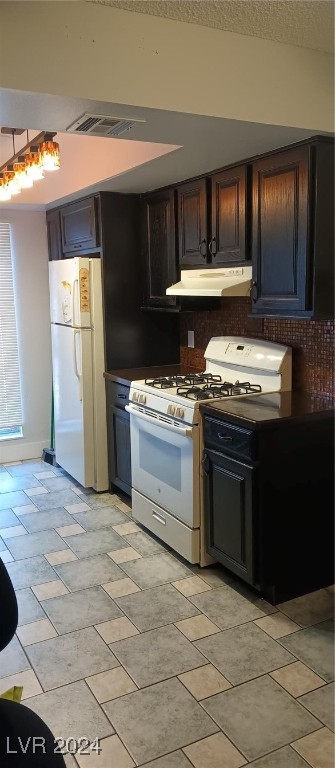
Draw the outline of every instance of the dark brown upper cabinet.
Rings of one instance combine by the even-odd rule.
[[[73,253],[77,251],[85,251],[96,248],[99,244],[98,239],[98,232],[96,210],[96,201],[94,197],[90,197],[68,205],[60,210],[62,246],[63,254]]]
[[[206,179],[202,178],[179,186],[177,191],[178,197],[178,228],[179,250],[179,263],[182,269],[185,266],[204,266],[207,262],[208,249],[207,228],[207,196]]]
[[[49,211],[46,214],[47,234],[48,246],[49,260],[59,260],[63,258],[61,240],[60,219],[59,210]]]
[[[216,173],[209,178],[202,178],[186,184],[182,184],[178,189],[178,214],[179,260],[180,266],[205,266],[214,267],[244,261],[247,257],[247,223],[246,219],[247,203],[247,167],[242,165]]]
[[[150,307],[176,307],[176,297],[166,295],[166,289],[177,281],[176,244],[175,199],[175,190],[168,189],[143,198],[142,204],[142,240],[146,270],[146,294],[144,298],[144,305]]]
[[[253,228],[252,251],[253,266],[252,311],[256,314],[289,317],[310,317],[321,318],[332,317],[334,312],[334,234],[332,220],[334,208],[334,146],[332,142],[321,140],[263,157],[253,164]]]
[[[221,172],[211,176],[211,238],[208,245],[213,266],[244,260],[247,258],[247,223],[246,219],[247,203],[247,168],[244,164]]]
[[[140,242],[141,222],[140,214],[143,198],[136,194],[125,194],[103,191],[94,195],[97,229],[99,233],[99,246],[88,248],[88,237],[82,249],[75,249],[68,253],[62,253],[61,258],[71,258],[84,255],[101,259],[104,315],[105,359],[106,370],[155,365],[165,365],[178,362],[180,350],[179,337],[179,319],[174,308],[167,307],[156,313],[142,311],[143,303],[145,271]],[[57,215],[67,222],[75,219],[75,211],[90,210],[92,196],[53,209],[47,213],[47,217],[57,222]],[[117,427],[121,435],[126,432],[125,415],[118,414]],[[49,258],[56,258],[54,246],[50,249],[49,237]],[[81,237],[84,229],[79,228],[79,234],[75,237]],[[76,241],[72,235],[71,248]],[[92,237],[91,243],[98,241]],[[119,465],[119,472],[123,473]]]

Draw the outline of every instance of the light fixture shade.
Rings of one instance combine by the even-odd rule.
[[[40,159],[41,165],[43,169],[47,171],[52,171],[60,169],[60,164],[59,143],[52,141],[44,141],[39,145]]]
[[[60,161],[59,144],[53,140],[56,135],[54,132],[42,131],[35,138],[35,144],[29,142],[29,133],[27,129],[27,144],[16,153],[14,136],[23,133],[24,129],[5,128],[1,128],[1,133],[12,133],[14,155],[6,162],[0,166],[0,201],[6,200],[10,200],[11,196],[19,194],[21,190],[31,188],[35,180],[44,179],[45,170],[58,170],[60,166]]]
[[[27,176],[34,181],[44,178],[44,171],[41,165],[40,160],[40,156],[37,147],[33,149],[32,147],[30,152],[25,155],[25,163]]]
[[[4,185],[11,196],[18,194],[19,194],[20,190],[20,187],[17,179],[15,174],[13,170],[7,170],[4,174],[3,178],[4,182]]]
[[[24,156],[20,156],[17,162],[13,164],[13,169],[15,173],[18,183],[21,189],[30,188],[33,186],[33,179],[28,176],[26,169],[25,158]]]
[[[0,202],[5,201],[7,201],[11,199],[11,195],[6,184],[2,174],[1,173],[0,182]]]

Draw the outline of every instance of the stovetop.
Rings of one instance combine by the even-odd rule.
[[[132,381],[130,392],[130,403],[134,409],[161,414],[168,419],[178,419],[183,422],[196,424],[199,419],[199,404],[203,402],[225,400],[229,398],[248,397],[291,388],[291,349],[262,340],[245,339],[238,337],[215,337],[210,340],[205,352],[206,370],[202,372],[148,378]]]
[[[141,380],[132,382],[130,393],[130,402],[141,410],[165,414],[170,418],[176,418],[187,423],[197,423],[199,418],[198,409],[201,402],[245,396],[258,395],[264,390],[260,384],[244,380],[240,381],[234,378],[229,382],[225,376],[206,372],[199,374],[192,374]]]
[[[193,401],[197,401],[242,395],[259,393],[263,390],[260,385],[252,384],[248,381],[241,382],[237,380],[233,382],[224,381],[220,375],[203,372],[198,374],[188,374],[184,376],[179,375],[168,377],[161,377],[145,380],[145,385],[152,388],[162,390],[167,390],[176,389],[176,395]]]

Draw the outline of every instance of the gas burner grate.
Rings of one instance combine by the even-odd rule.
[[[174,388],[178,386],[183,384],[185,377],[176,375],[177,376],[166,377],[162,377],[147,379],[145,379],[145,384],[148,386],[160,389],[167,389]]]
[[[167,389],[185,386],[189,387],[193,387],[200,384],[218,384],[222,382],[222,376],[208,373],[201,373],[197,374],[193,373],[194,374],[178,375],[167,377],[156,377],[158,378],[145,379],[145,385],[161,389]]]
[[[199,400],[205,399],[204,395],[205,389],[197,386],[193,386],[189,387],[177,387],[177,395],[184,397],[189,399],[198,401]]]
[[[218,384],[222,382],[222,377],[217,374],[204,373],[199,374],[190,374],[184,377],[184,385],[195,386],[202,384],[207,384],[214,383]]]
[[[233,386],[233,390],[232,394],[250,394],[263,392],[261,386],[256,384],[252,384],[249,382],[240,382],[237,380]]]
[[[218,398],[230,397],[240,395],[258,393],[262,391],[261,386],[247,382],[242,382],[236,381],[235,384],[228,382],[219,383],[219,384],[213,382],[201,387],[197,386],[185,387],[178,387],[177,391],[177,395],[193,400],[197,401]]]

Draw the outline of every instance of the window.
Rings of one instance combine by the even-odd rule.
[[[10,228],[9,223],[0,223],[0,440],[8,439],[22,436],[22,412],[18,350],[12,263]]]

